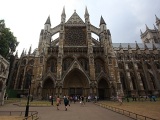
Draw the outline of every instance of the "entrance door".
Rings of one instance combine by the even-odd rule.
[[[69,95],[72,96],[77,95],[81,96],[83,93],[83,89],[81,88],[70,88],[69,91]]]
[[[105,99],[109,99],[111,97],[110,94],[110,90],[109,85],[105,79],[101,79],[98,84],[98,89],[99,99],[103,99],[101,100]]]
[[[42,97],[43,99],[47,99],[50,97],[48,96],[53,96],[54,94],[54,83],[53,82],[50,78],[46,80],[45,81],[43,85],[42,93]]]
[[[85,75],[79,70],[75,68],[76,69],[74,69],[68,73],[68,76],[67,74],[64,80],[64,83],[63,83],[65,90],[63,93],[66,95],[85,95],[84,91],[89,88],[88,80],[87,79]],[[87,92],[86,95],[88,95]]]
[[[104,100],[105,98],[105,89],[99,88],[98,90],[99,98],[100,100]]]

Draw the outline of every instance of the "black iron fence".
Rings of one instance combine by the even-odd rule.
[[[0,111],[0,116],[18,116],[23,118],[23,120],[38,120],[39,119],[38,114],[38,112],[36,111],[29,111],[29,113],[28,117],[24,117],[25,115],[25,111]]]
[[[152,118],[142,115],[132,112],[118,108],[111,106],[109,106],[105,104],[99,103],[97,103],[95,104],[105,108],[118,113],[129,117],[137,120],[157,120],[153,118]]]

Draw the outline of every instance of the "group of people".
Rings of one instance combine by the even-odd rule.
[[[65,111],[67,111],[67,106],[69,105],[70,107],[69,98],[68,96],[64,96],[64,99]],[[59,110],[59,105],[61,104],[61,100],[59,96],[57,96],[56,101],[57,110]]]

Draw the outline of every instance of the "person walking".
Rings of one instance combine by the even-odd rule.
[[[67,111],[67,106],[69,103],[69,101],[67,97],[65,96],[64,95],[64,99],[65,111]]]
[[[59,106],[61,101],[58,95],[56,101],[57,110],[59,110]]]

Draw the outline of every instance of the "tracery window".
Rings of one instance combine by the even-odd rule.
[[[142,69],[142,64],[138,63],[137,62],[138,69]]]
[[[149,72],[150,78],[150,84],[152,88],[152,89],[156,89],[155,80],[154,76],[150,73]]]
[[[100,59],[96,59],[95,62],[95,72],[98,73],[102,71],[105,71],[105,65],[104,61]]]
[[[24,75],[24,69],[20,70],[20,71],[17,84],[17,88],[20,89],[21,89],[22,81],[25,76]]]
[[[85,31],[86,28],[81,27],[83,28],[75,27],[69,27],[71,28],[66,28],[65,31],[65,45],[80,46],[86,45],[86,32],[85,34],[86,29]]]
[[[122,84],[123,90],[127,90],[126,89],[125,77],[123,73],[121,71],[120,75],[120,79]]]
[[[32,69],[29,69],[25,74],[25,80],[24,85],[24,89],[28,89],[30,84],[31,84],[32,78]]]
[[[50,72],[56,73],[57,69],[57,60],[55,58],[51,58],[47,60],[47,71],[52,71]]]
[[[83,68],[87,71],[89,70],[89,65],[87,64],[89,64],[87,59],[83,58],[80,58],[78,59]]]
[[[137,89],[136,88],[136,79],[134,74],[132,73],[130,73],[131,77],[132,84],[133,86],[133,90]]]
[[[144,90],[146,90],[147,89],[146,84],[145,77],[141,74],[143,73],[140,73],[141,81],[142,81]]]
[[[133,69],[133,63],[131,62],[128,63],[128,68],[131,69]]]
[[[73,61],[73,58],[67,58],[63,60],[63,71],[66,71],[69,67]]]
[[[123,64],[122,63],[118,63],[118,65],[119,69],[123,69]]]

